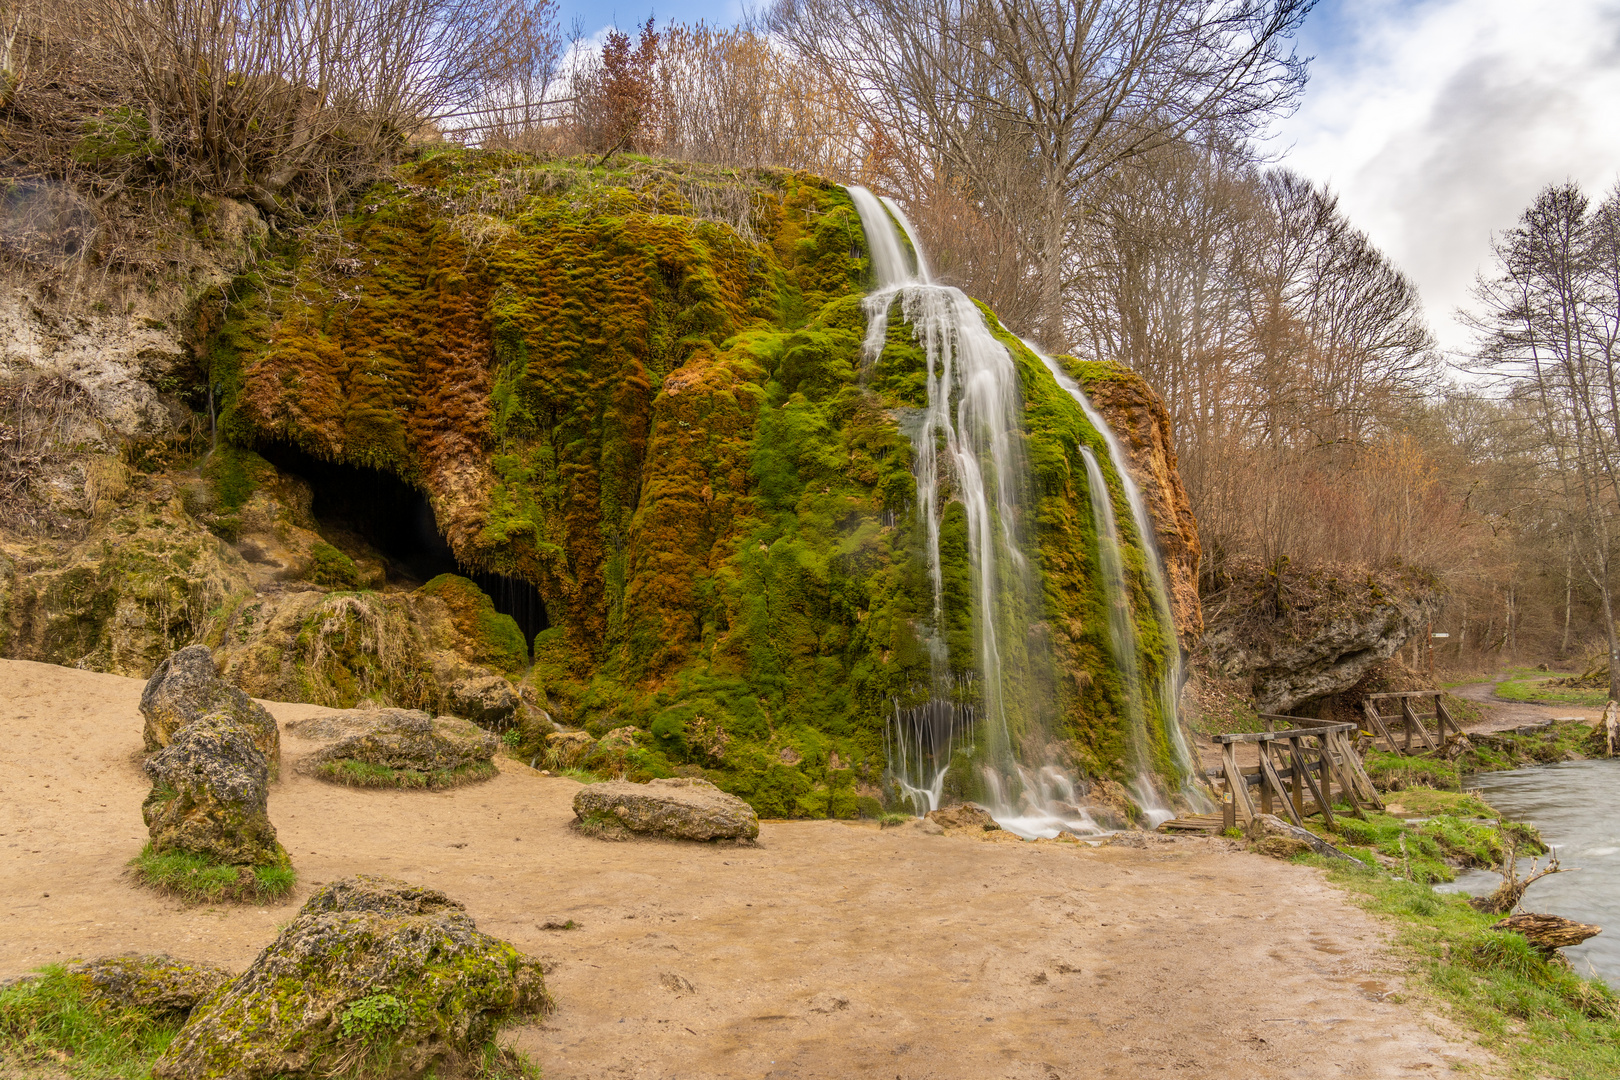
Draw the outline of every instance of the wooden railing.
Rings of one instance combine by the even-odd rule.
[[[1212,736],[1222,746],[1223,764],[1219,774],[1223,782],[1223,827],[1231,828],[1254,817],[1257,809],[1248,789],[1258,788],[1258,812],[1269,814],[1280,808],[1295,825],[1303,826],[1303,818],[1319,813],[1330,827],[1334,822],[1335,782],[1338,786],[1337,798],[1357,817],[1364,817],[1363,805],[1382,810],[1382,803],[1349,739],[1357,726],[1351,723],[1327,724],[1306,718],[1261,714],[1268,726],[1289,725],[1281,730]],[[1256,747],[1258,762],[1252,771],[1238,763],[1238,748],[1250,745]]]
[[[1448,726],[1460,736],[1463,731],[1444,705],[1443,694],[1426,692],[1398,692],[1370,695],[1363,703],[1363,711],[1370,726],[1368,732],[1374,739],[1374,745],[1381,736],[1391,752],[1410,755],[1414,752],[1414,733],[1422,745],[1418,752],[1433,751],[1446,741],[1446,730]],[[1399,714],[1384,714],[1378,703],[1392,699],[1399,701]],[[1420,699],[1426,704],[1430,698],[1433,702],[1433,712],[1418,713],[1412,703]],[[1399,743],[1390,728],[1398,723],[1404,731],[1404,739]],[[1438,740],[1430,735],[1425,722],[1435,721]]]

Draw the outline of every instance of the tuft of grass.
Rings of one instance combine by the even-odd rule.
[[[320,763],[314,770],[315,775],[331,782],[352,787],[443,790],[490,779],[498,774],[498,768],[491,762],[477,762],[454,769],[425,771],[392,768],[382,765],[350,759],[338,759]]]
[[[1365,908],[1397,924],[1396,946],[1407,955],[1425,988],[1450,1007],[1456,1020],[1478,1033],[1482,1044],[1504,1058],[1513,1077],[1556,1077],[1571,1080],[1596,1080],[1620,1075],[1620,998],[1600,980],[1581,978],[1560,961],[1543,959],[1521,935],[1488,929],[1499,917],[1474,911],[1461,896],[1437,894],[1426,886],[1309,855],[1297,860],[1321,866],[1331,880]]]
[[[633,834],[613,815],[602,813],[592,813],[574,823],[574,828],[581,834],[599,839],[613,841],[623,841],[631,839]]]
[[[180,851],[155,851],[149,842],[140,854],[129,864],[137,881],[156,890],[195,903],[231,902],[252,903],[271,903],[285,900],[296,884],[296,871],[290,866],[251,867],[220,865],[203,856]]]
[[[604,778],[592,770],[580,767],[570,767],[554,770],[555,775],[572,779],[583,784],[590,784],[601,782]]]
[[[912,816],[908,814],[895,812],[885,812],[877,818],[881,828],[889,828],[905,824]]]
[[[75,1077],[144,1079],[150,1075],[151,1066],[179,1030],[180,1020],[145,1009],[116,1006],[93,992],[84,978],[67,973],[61,965],[49,965],[31,977],[0,990],[0,1055],[52,1065]]]

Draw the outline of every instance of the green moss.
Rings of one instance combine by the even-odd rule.
[[[195,903],[237,902],[242,903],[273,903],[287,899],[296,883],[296,872],[287,864],[252,867],[220,865],[203,856],[181,851],[158,851],[149,843],[129,865],[135,881],[159,891]]]
[[[421,587],[421,593],[444,600],[458,629],[469,645],[473,659],[510,673],[521,673],[529,662],[528,644],[512,616],[497,613],[489,597],[471,580],[451,574],[442,574]]]
[[[304,575],[310,583],[343,589],[353,589],[359,586],[362,576],[358,567],[348,555],[325,541],[318,541],[311,546],[309,566]]]

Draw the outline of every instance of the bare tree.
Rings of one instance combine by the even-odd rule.
[[[934,169],[970,183],[973,197],[993,216],[1016,226],[1023,257],[1036,271],[1042,314],[1038,329],[1051,348],[1067,345],[1062,306],[1074,235],[1089,205],[1090,186],[1117,166],[1213,125],[1237,134],[1253,130],[1296,99],[1305,79],[1304,62],[1283,46],[1311,7],[1311,0],[779,0],[768,16],[770,28],[857,96],[872,128],[926,149]]]
[[[1559,504],[1578,562],[1601,596],[1609,660],[1609,695],[1620,700],[1620,651],[1612,577],[1616,541],[1620,535],[1620,395],[1615,368],[1620,331],[1620,188],[1595,210],[1577,184],[1568,182],[1544,189],[1513,228],[1494,241],[1495,274],[1481,278],[1474,291],[1481,310],[1471,319],[1481,339],[1480,357],[1508,379],[1509,386],[1533,411],[1546,471],[1560,494]]]

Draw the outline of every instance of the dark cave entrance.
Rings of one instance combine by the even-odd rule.
[[[434,513],[424,494],[394,475],[375,469],[322,461],[294,447],[276,444],[256,448],[281,473],[298,476],[308,482],[313,492],[312,512],[324,536],[339,547],[368,548],[384,560],[388,583],[413,588],[447,572],[471,579],[491,598],[497,611],[513,617],[532,652],[535,635],[551,626],[543,599],[536,587],[525,579],[470,569],[459,563],[438,527]]]

